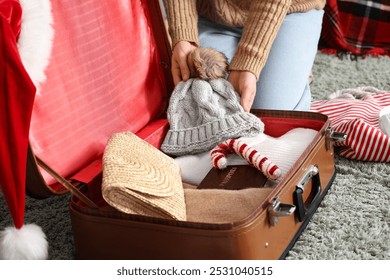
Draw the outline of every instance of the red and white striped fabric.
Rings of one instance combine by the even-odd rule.
[[[235,153],[243,157],[248,163],[256,168],[269,178],[273,180],[277,179],[282,175],[281,171],[277,165],[273,163],[266,157],[260,154],[258,151],[244,143],[238,139],[231,139],[223,142],[211,150],[210,154],[212,163],[214,167],[218,169],[222,169],[226,168],[227,164],[226,156],[229,154]]]
[[[385,107],[390,106],[390,92],[386,92],[371,88],[357,88],[336,92],[334,99],[317,101],[312,102],[311,106],[311,110],[327,115],[335,132],[347,133],[346,141],[334,143],[341,148],[340,155],[349,159],[366,161],[385,162],[390,162],[390,138],[381,129],[379,122],[380,113]]]

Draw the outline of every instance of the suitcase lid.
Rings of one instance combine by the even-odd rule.
[[[68,191],[44,170],[36,166],[36,156],[43,161],[61,176],[84,182],[88,182],[101,171],[101,159],[107,140],[113,133],[123,131],[132,131],[155,146],[159,146],[168,124],[164,115],[173,86],[170,74],[170,46],[158,0],[133,0],[129,1],[115,0],[89,1],[63,0],[52,2],[51,13],[54,33],[50,55],[45,72],[46,80],[39,85],[32,113],[29,139],[30,143],[27,167],[27,193],[36,197],[45,197],[52,194],[61,194]]]
[[[52,3],[52,10],[54,33],[53,46],[46,72],[46,81],[41,84],[36,98],[32,115],[27,170],[27,193],[35,197],[46,197],[50,195],[66,193],[69,189],[65,188],[61,178],[66,178],[76,185],[80,182],[89,182],[98,176],[102,169],[101,159],[107,139],[115,132],[130,130],[158,148],[167,129],[168,123],[164,116],[170,93],[173,87],[169,69],[170,61],[170,47],[158,0],[116,1],[106,0],[97,2],[92,0],[80,2],[75,0],[67,1],[63,0]],[[272,129],[266,124],[267,134],[277,137],[294,127],[292,123],[321,131],[328,125],[326,117],[317,113],[279,112],[258,111],[264,122],[272,124]],[[36,164],[42,160],[53,170],[48,172]]]

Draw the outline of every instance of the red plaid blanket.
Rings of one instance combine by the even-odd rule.
[[[328,0],[325,9],[325,13],[323,23],[323,28],[319,46],[321,50],[328,53],[347,52],[357,55],[390,55],[390,0]]]

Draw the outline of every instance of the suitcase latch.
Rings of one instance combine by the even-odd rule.
[[[342,142],[346,139],[347,135],[347,134],[340,132],[335,132],[331,126],[326,129],[326,135],[325,139],[326,149],[329,150],[333,148],[334,141],[335,142]]]
[[[281,203],[279,199],[279,198],[276,197],[273,201],[273,203],[267,208],[269,223],[270,221],[271,226],[275,226],[278,222],[279,221],[279,217],[285,216],[289,216],[293,214],[296,208],[296,206],[294,205]]]

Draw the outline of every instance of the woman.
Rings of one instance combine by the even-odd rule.
[[[269,109],[300,110],[309,110],[311,99],[309,84],[309,78],[316,52],[322,24],[323,8],[326,0],[165,0],[166,12],[173,49],[172,64],[172,73],[175,85],[181,81],[189,78],[189,70],[186,60],[187,54],[198,46],[214,48],[222,52],[228,57],[230,65],[228,79],[232,84],[241,97],[241,103],[246,112],[252,108]]]

